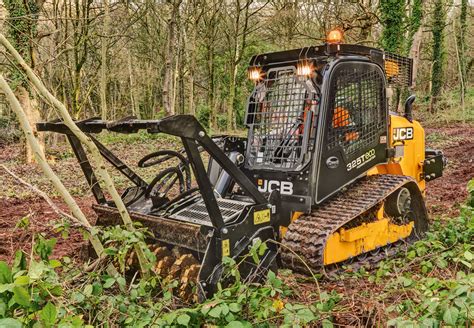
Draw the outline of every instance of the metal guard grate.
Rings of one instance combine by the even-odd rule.
[[[384,67],[386,76],[388,84],[402,86],[410,87],[412,84],[412,79],[413,59],[394,54],[393,53],[385,52],[384,58],[385,60]]]
[[[347,64],[343,64],[335,74],[335,77],[332,81],[331,88],[335,94],[331,101],[329,114],[332,119],[329,124],[328,135],[328,143],[327,145],[328,151],[337,147],[342,147],[347,156],[352,155],[359,151],[378,143],[380,134],[384,129],[386,122],[386,113],[383,96],[384,78],[380,71],[373,66]]]
[[[210,226],[212,225],[211,221],[203,200],[201,200],[185,208],[178,212],[170,216],[171,218],[183,221],[194,223],[201,225]],[[245,202],[220,198],[222,199],[216,199],[223,218],[224,222],[227,222],[235,218],[244,210],[246,206],[253,205],[252,203]]]
[[[296,170],[304,161],[305,155],[311,148],[313,144],[310,139],[315,137],[312,132],[306,133],[302,132],[314,130],[311,125],[314,120],[313,115],[317,103],[314,88],[311,81],[299,78],[296,74],[294,66],[268,70],[263,81],[258,84],[249,100],[248,108],[256,109],[247,113],[247,120],[252,122],[249,126],[249,130],[246,163],[248,167],[255,168],[286,170]]]

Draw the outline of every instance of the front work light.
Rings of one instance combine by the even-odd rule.
[[[311,63],[304,61],[300,61],[297,66],[297,72],[296,72],[298,76],[303,76],[310,77],[313,71],[313,68]]]
[[[262,72],[260,68],[258,67],[250,67],[248,71],[248,76],[250,80],[256,83],[257,82],[262,78]]]

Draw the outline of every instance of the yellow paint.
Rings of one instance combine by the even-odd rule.
[[[222,257],[229,256],[230,256],[230,241],[229,239],[225,239],[223,240],[222,241]]]
[[[291,218],[290,224],[296,220],[302,215],[303,215],[303,212],[294,212]],[[286,233],[288,229],[288,228],[284,226],[280,226],[280,235],[282,239]]]
[[[388,218],[384,218],[370,223],[365,223],[357,227],[349,229],[340,229],[329,237],[324,250],[324,264],[327,265],[343,261],[358,255],[407,237],[411,234],[414,226],[413,221],[405,225],[398,225],[392,224]]]
[[[396,115],[390,115],[389,142],[389,147],[393,147],[396,145],[403,145],[404,149],[404,155],[400,158],[394,158],[387,164],[381,164],[368,171],[368,175],[383,174],[392,174],[409,176],[413,177],[418,184],[419,188],[423,192],[425,188],[425,181],[422,175],[423,168],[422,167],[425,156],[425,135],[424,130],[418,121],[409,122],[405,117]],[[402,142],[393,140],[394,129],[402,127],[413,127],[413,139],[409,140],[405,140]]]
[[[266,210],[255,211],[254,214],[254,225],[262,224],[263,223],[270,222],[270,209],[264,209]]]

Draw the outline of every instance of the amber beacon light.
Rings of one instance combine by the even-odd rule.
[[[338,29],[334,29],[330,31],[327,36],[327,43],[333,44],[336,43],[341,43],[343,39],[343,34],[342,30]]]

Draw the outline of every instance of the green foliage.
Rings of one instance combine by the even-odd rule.
[[[404,50],[405,55],[408,55],[413,42],[413,38],[415,33],[417,32],[421,25],[423,16],[423,8],[422,4],[423,0],[414,0],[411,9],[411,14],[408,20],[408,36],[406,40],[405,47],[405,52]]]
[[[55,239],[46,239],[39,234],[33,250],[34,257],[27,261],[25,253],[18,251],[15,256],[14,263],[10,266],[0,260],[0,326],[5,327],[74,327],[82,327],[84,323],[80,316],[73,315],[69,312],[59,311],[54,301],[61,298],[65,293],[56,269],[62,265],[59,261],[48,258],[56,242]]]
[[[432,34],[433,38],[432,53],[432,60],[433,64],[431,78],[432,87],[431,90],[431,94],[434,100],[436,101],[441,92],[443,85],[444,58],[445,56],[444,33],[444,29],[446,21],[446,12],[444,2],[444,0],[436,0],[434,9],[433,13],[432,24]]]
[[[468,194],[469,192],[468,199],[468,204],[470,207],[474,207],[474,178],[468,182],[467,188]]]
[[[399,53],[403,44],[404,36],[403,37],[404,29],[402,27],[404,23],[405,13],[405,1],[397,0],[381,0],[380,5],[381,19],[383,27],[382,36],[380,41],[382,49],[392,52]]]
[[[150,262],[151,267],[156,261],[154,254],[148,249],[145,240],[147,237],[151,237],[150,233],[145,229],[141,227],[140,223],[135,223],[135,227],[134,231],[130,231],[127,229],[120,226],[112,226],[106,227],[100,230],[93,230],[93,233],[98,233],[100,239],[105,247],[104,251],[108,256],[112,257],[115,262],[119,264],[120,271],[125,274],[127,259],[130,255],[136,246],[144,250],[145,255]]]
[[[30,66],[32,63],[32,41],[35,37],[37,32],[37,21],[40,9],[36,1],[32,0],[25,1],[21,0],[5,0],[4,3],[8,13],[8,39],[15,48]],[[18,69],[14,69],[11,73],[10,77],[13,81],[14,86],[21,85],[27,88],[28,86],[23,74]]]
[[[386,311],[397,313],[398,317],[391,320],[388,324],[399,327],[436,327],[445,325],[454,326],[465,326],[474,320],[474,275],[472,270],[474,261],[474,246],[472,242],[474,238],[474,209],[466,205],[462,210],[460,218],[451,220],[445,224],[438,221],[434,223],[426,238],[415,243],[402,258],[387,261],[380,266],[372,280],[380,280],[385,277],[396,276],[387,285],[385,289],[390,294],[403,292],[404,297],[399,297],[397,302],[388,307]],[[472,192],[473,184],[472,180],[467,188]],[[407,261],[411,267],[407,271]]]

